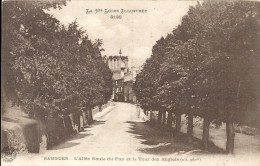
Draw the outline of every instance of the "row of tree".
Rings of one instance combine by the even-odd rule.
[[[190,142],[192,140],[193,126],[193,117],[199,116],[204,118],[203,129],[203,145],[204,149],[208,149],[209,131],[209,126],[211,122],[225,122],[227,137],[226,151],[229,153],[234,153],[234,123],[243,123],[246,116],[257,109],[257,105],[260,101],[260,27],[260,2],[210,2],[202,3],[190,8],[187,14],[183,17],[180,25],[164,38],[157,41],[152,50],[152,55],[145,63],[142,70],[137,76],[134,88],[138,99],[142,107],[146,110],[159,111],[158,118],[159,124],[168,111],[167,126],[172,127],[173,118],[172,113],[175,117],[176,128],[177,134],[181,130],[181,115],[185,113],[188,117],[188,125],[187,134]]]
[[[55,126],[51,126],[48,119],[54,119],[53,124],[57,124],[58,119],[65,119],[69,114],[73,114],[77,120],[82,112],[90,124],[93,120],[91,110],[96,106],[100,106],[108,101],[112,94],[112,74],[107,65],[103,60],[101,53],[102,40],[99,39],[94,41],[90,40],[85,32],[78,25],[76,21],[66,26],[62,25],[58,20],[45,11],[51,8],[60,8],[64,5],[66,5],[66,1],[62,0],[56,1],[38,1],[7,1],[3,2],[3,23],[2,32],[3,36],[2,55],[2,96],[20,106],[27,113],[32,117],[44,122],[51,131],[49,137],[53,134],[57,133],[60,127],[55,128],[56,132],[51,129]]]

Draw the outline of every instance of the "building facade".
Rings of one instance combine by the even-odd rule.
[[[133,89],[133,85],[135,81],[136,77],[136,76],[140,70],[138,69],[140,68],[133,67],[125,74],[124,79],[124,100],[125,102],[136,103],[137,101],[135,93]]]
[[[119,54],[119,56],[114,56],[104,57],[104,60],[108,65],[113,74],[113,93],[112,100],[114,101],[123,102],[127,102],[136,103],[136,97],[133,90],[133,83],[135,82],[135,78],[138,72],[139,72],[139,68],[133,67],[129,68],[128,65],[128,57],[126,56],[122,56],[122,52],[120,49]]]
[[[124,100],[123,92],[124,93],[123,87],[124,77],[124,76],[128,71],[128,57],[126,56],[122,56],[122,52],[120,49],[119,54],[120,55],[108,56],[110,57],[105,57],[104,60],[105,61],[112,72],[113,74],[113,91],[112,100],[117,101],[123,102]]]
[[[124,99],[124,79],[122,78],[119,79],[113,81],[114,86],[113,84],[113,87],[114,91],[113,89],[114,92],[113,93],[114,98],[112,99],[115,101],[122,102],[126,101]]]
[[[122,78],[124,75],[128,70],[128,57],[126,56],[109,56],[107,60],[107,63],[110,69],[113,73],[113,80],[116,80]]]

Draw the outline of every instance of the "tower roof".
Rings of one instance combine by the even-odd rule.
[[[120,47],[119,54],[121,57],[122,52]]]

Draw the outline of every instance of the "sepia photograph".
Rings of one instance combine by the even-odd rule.
[[[1,166],[134,166],[139,165],[160,166],[206,166],[260,166],[260,1],[234,0],[105,0],[3,0],[1,17],[2,21],[1,68]]]

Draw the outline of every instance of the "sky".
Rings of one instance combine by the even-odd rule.
[[[195,5],[197,1],[86,1],[72,0],[64,7],[60,10],[55,8],[47,12],[51,14],[65,25],[77,20],[80,27],[86,31],[91,40],[99,39],[103,39],[103,47],[105,50],[102,54],[107,56],[114,55],[118,55],[121,48],[123,56],[128,56],[132,65],[137,66],[141,65],[147,58],[151,56],[153,44],[162,37],[164,37],[180,24],[182,18],[187,12],[190,5]],[[129,13],[121,14],[121,9],[130,10],[147,10],[147,13]],[[110,15],[121,15],[122,19],[111,19]],[[119,12],[112,12],[105,14],[105,10],[119,10]],[[102,9],[102,12],[95,13],[95,9]],[[86,13],[87,9],[92,10],[92,13]]]

